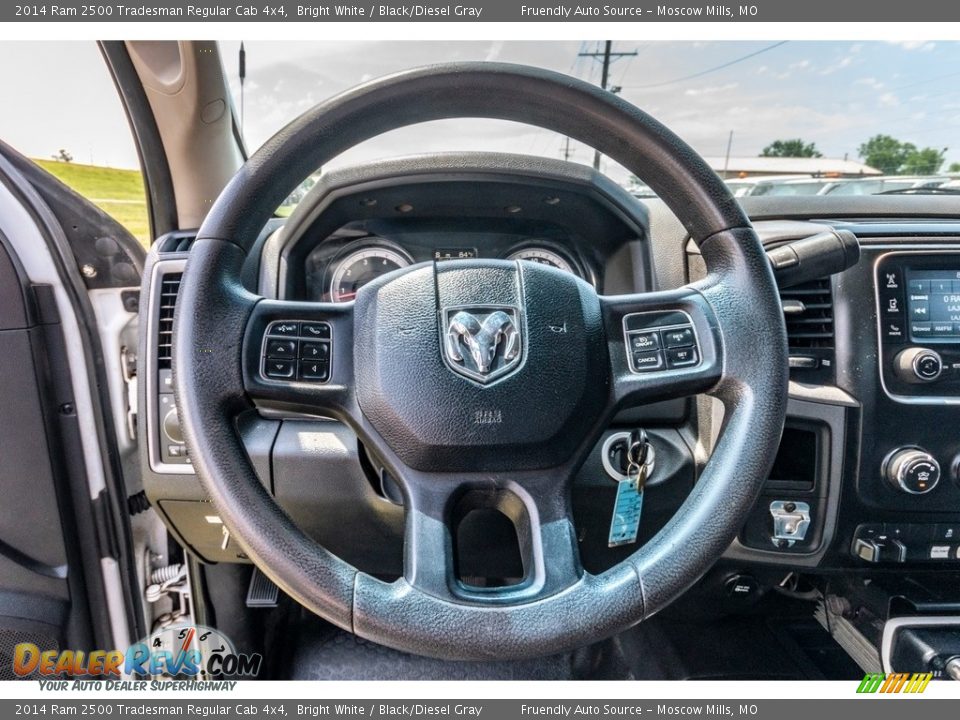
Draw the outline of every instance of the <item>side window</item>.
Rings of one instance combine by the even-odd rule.
[[[4,110],[0,114],[0,139],[32,160],[115,219],[145,246],[151,243],[145,191],[138,155],[125,113],[107,67],[94,42],[5,42],[0,44],[0,67],[17,68],[16,72],[0,72],[0,95],[4,100]]]

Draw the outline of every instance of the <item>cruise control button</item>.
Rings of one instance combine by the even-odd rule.
[[[691,327],[663,331],[663,337],[666,348],[673,348],[690,346],[694,345],[695,341],[694,334]]]
[[[282,379],[289,379],[295,377],[295,362],[290,360],[267,359],[264,366],[266,376],[271,378]]]
[[[301,324],[301,336],[309,338],[328,339],[331,337],[331,333],[330,326],[326,323],[311,323],[305,322]]]
[[[667,363],[669,367],[674,368],[691,366],[697,364],[699,360],[696,348],[690,347],[686,348],[667,349]]]
[[[297,342],[293,340],[275,340],[271,339],[267,341],[266,352],[268,358],[295,358],[297,350]]]
[[[633,333],[630,337],[630,343],[631,349],[635,352],[647,352],[659,349],[660,345],[659,335],[655,332]]]
[[[642,372],[658,370],[664,368],[664,361],[662,353],[656,351],[654,352],[636,352],[632,354],[633,364],[634,371]]]
[[[299,332],[299,327],[298,323],[292,322],[273,322],[268,329],[268,335],[274,335],[296,337]]]
[[[300,354],[301,359],[316,360],[328,360],[330,355],[330,344],[327,342],[313,342],[305,341],[301,343]]]
[[[325,381],[329,379],[329,364],[324,361],[301,361],[300,366],[300,378],[305,380],[318,381]]]

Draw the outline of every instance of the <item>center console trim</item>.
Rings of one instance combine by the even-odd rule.
[[[934,626],[947,626],[960,625],[960,617],[955,616],[906,616],[889,619],[884,625],[881,643],[881,660],[883,671],[887,673],[895,672],[892,668],[891,659],[895,634],[901,627]]]

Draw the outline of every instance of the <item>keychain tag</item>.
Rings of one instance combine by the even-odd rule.
[[[643,502],[643,491],[638,491],[636,482],[628,481],[623,481],[618,483],[616,498],[610,528],[607,546],[612,547],[635,543],[637,539]]]

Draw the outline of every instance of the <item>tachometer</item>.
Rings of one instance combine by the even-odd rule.
[[[380,246],[368,246],[350,253],[337,263],[331,279],[330,288],[330,299],[334,302],[348,302],[353,300],[361,287],[379,276],[410,265],[412,261],[399,251]]]
[[[516,251],[507,256],[507,260],[524,260],[538,263],[550,266],[576,275],[580,275],[572,262],[559,253],[551,249],[539,246],[530,246]]]

